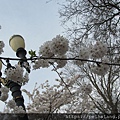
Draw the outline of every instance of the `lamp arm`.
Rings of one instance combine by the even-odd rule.
[[[16,56],[20,58],[21,58],[18,64],[20,64],[20,66],[25,68],[28,73],[30,73],[30,68],[28,67],[30,67],[28,62],[27,61],[26,55],[27,53],[25,49],[23,48],[18,48],[16,52]]]

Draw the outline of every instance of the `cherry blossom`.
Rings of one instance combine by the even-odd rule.
[[[102,61],[103,63],[98,65],[93,65],[91,66],[92,72],[98,75],[102,75],[101,76],[106,74],[109,68],[109,65],[105,64],[104,63],[108,63],[109,62],[108,58],[104,57]]]
[[[42,67],[42,68],[46,68],[50,66],[49,65],[48,60],[40,59],[36,60],[33,64],[33,68],[34,70],[39,69]]]
[[[3,49],[5,46],[4,42],[2,41],[0,41],[0,53],[1,55],[3,51],[4,53]]]
[[[89,58],[89,49],[88,48],[84,48],[84,47],[80,49],[79,52],[78,58],[80,59],[84,59],[85,60]],[[78,65],[82,65],[88,61],[82,61],[78,60],[80,61],[76,60],[75,63]]]
[[[51,43],[50,48],[53,53],[57,55],[64,55],[68,50],[68,40],[62,36],[58,35],[54,38],[53,38]]]
[[[41,46],[39,49],[39,57],[41,55],[45,57],[50,57],[54,56],[54,55],[50,48],[51,48],[51,42],[53,41],[48,41],[46,42],[42,45]]]
[[[9,100],[7,103],[7,107],[10,107],[8,108],[13,109],[16,105],[15,101],[13,100]]]
[[[67,64],[67,60],[55,60],[55,61],[57,64],[57,68],[62,68]],[[56,58],[63,58],[63,59],[68,57],[65,55],[59,56],[61,55],[57,55]]]
[[[96,44],[94,45],[90,45],[89,50],[90,48],[91,56],[91,57],[95,59],[100,58],[101,58],[107,53],[108,49],[108,48],[107,44],[104,43],[100,41],[96,41]]]
[[[4,102],[8,99],[8,95],[9,89],[6,87],[1,87],[0,90],[1,93],[0,100]]]
[[[5,70],[6,79],[11,80],[21,85],[26,82],[28,82],[29,78],[28,80],[28,74],[26,73],[24,77],[24,69],[18,65],[15,65],[15,67],[11,67]]]

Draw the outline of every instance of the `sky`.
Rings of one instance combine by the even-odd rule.
[[[0,32],[0,39],[2,42],[3,40],[5,44],[4,53],[0,56],[7,57],[16,57],[16,55],[14,51],[10,48],[9,44],[9,40],[11,36],[17,34],[22,35],[25,40],[25,49],[28,51],[32,49],[32,50],[36,50],[36,53],[38,53],[39,48],[45,41],[52,40],[56,35],[60,34],[62,35],[64,30],[61,25],[59,16],[58,11],[59,7],[61,7],[57,4],[56,0],[54,0],[48,3],[46,3],[47,0],[0,0],[0,23],[1,27]],[[28,84],[21,88],[25,88],[29,91],[32,91],[36,82],[39,84],[44,82],[45,80],[49,80],[50,84],[54,84],[55,80],[55,78],[58,78],[57,74],[55,72],[51,71],[53,69],[51,68],[44,68],[46,69],[41,69],[33,71],[31,71],[30,76],[29,74],[30,79]],[[0,111],[3,109],[4,105],[1,101],[0,103],[1,107],[0,106]],[[12,62],[11,60],[12,65],[17,64],[17,61]],[[26,104],[28,102],[26,98],[25,101]],[[3,73],[4,75],[4,69],[2,69]]]

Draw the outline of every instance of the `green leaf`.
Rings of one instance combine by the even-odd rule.
[[[32,57],[36,57],[36,51],[30,50],[29,53],[31,56]]]

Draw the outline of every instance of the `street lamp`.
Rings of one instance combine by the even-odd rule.
[[[28,72],[29,74],[30,72],[29,63],[27,62],[26,55],[27,53],[25,49],[25,45],[24,38],[20,35],[14,35],[10,38],[9,43],[9,44],[14,51],[16,52],[16,56],[22,59],[19,61],[19,62],[22,68],[23,66]]]
[[[20,59],[24,59],[27,57],[25,57],[27,53],[25,49],[25,45],[24,38],[22,36],[18,35],[14,35],[10,38],[9,43],[9,44],[11,47],[16,53],[17,57],[22,58]]]
[[[29,72],[30,72],[29,65],[27,61],[26,55],[27,53],[25,49],[25,45],[24,38],[20,35],[14,35],[10,38],[9,43],[9,44],[14,51],[16,52],[16,56],[20,58],[21,58],[19,62],[21,67],[23,67]],[[21,90],[20,91],[21,86],[18,84],[10,80],[7,82],[7,85],[10,89],[12,93],[12,95],[15,101],[17,106],[22,106],[25,111],[24,101],[24,98],[23,98]],[[28,120],[27,114],[25,114],[25,116],[21,118],[20,116],[19,120]],[[9,64],[10,64],[8,60],[8,67],[10,67]],[[25,66],[25,64],[26,62],[27,66]]]
[[[12,49],[16,52],[18,49],[19,48],[23,48],[24,49],[25,48],[25,44],[24,39],[21,35],[14,35],[10,38],[9,43]]]
[[[28,71],[26,72],[30,72],[29,65],[27,61],[26,55],[27,53],[25,49],[25,43],[23,37],[19,35],[14,35],[10,38],[9,43],[12,49],[16,52],[16,56],[20,58],[19,63],[20,66],[25,68]],[[24,99],[22,95],[21,86],[22,85],[17,84],[19,83],[14,82],[14,80],[6,78],[1,77],[2,75],[1,71],[2,67],[2,62],[0,59],[0,86],[1,88],[1,83],[5,86],[7,86],[10,90],[12,93],[13,98],[16,103],[17,106],[22,106],[25,111],[26,111],[24,103]],[[12,66],[9,61],[9,57],[8,59],[6,59],[7,66],[6,70],[13,68],[13,69],[16,68]],[[21,120],[28,120],[28,117],[26,113],[25,112],[24,116],[18,116],[18,119]],[[1,91],[0,94],[1,96]]]

